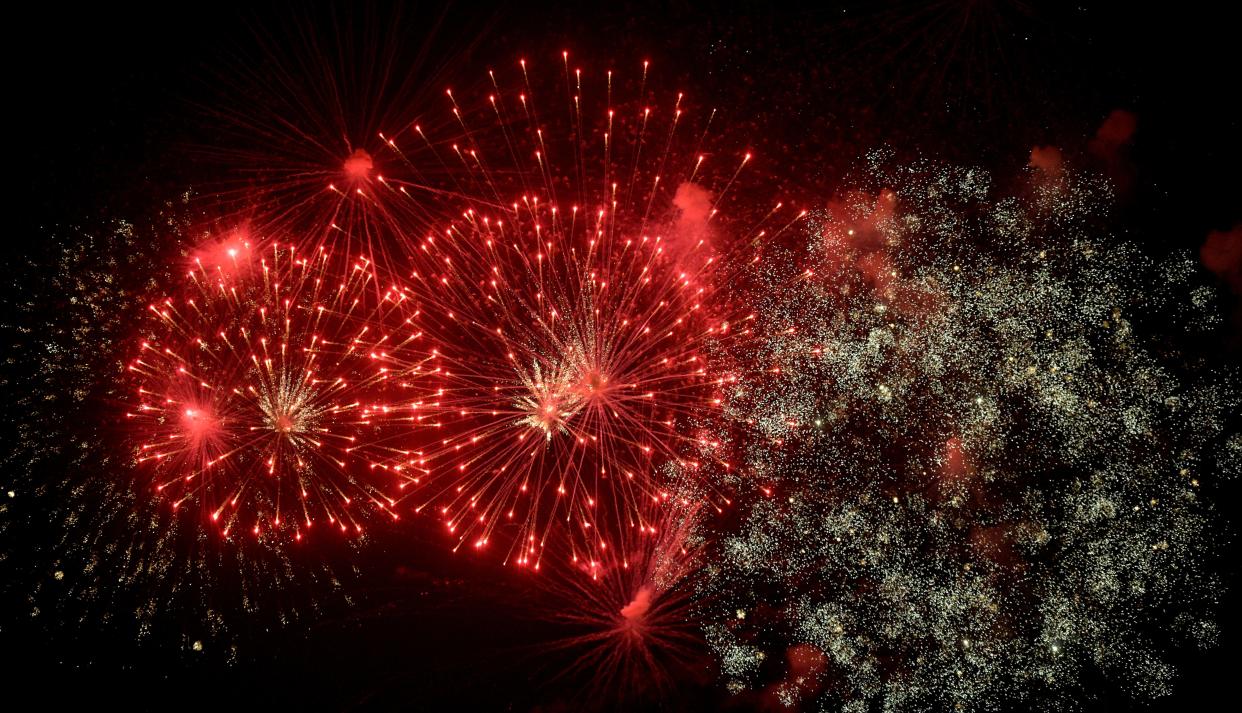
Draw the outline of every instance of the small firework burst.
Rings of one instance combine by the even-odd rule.
[[[626,546],[624,556],[607,564],[583,562],[574,568],[554,570],[534,580],[549,598],[547,619],[565,634],[543,647],[549,661],[565,661],[553,678],[571,687],[577,683],[590,692],[588,707],[630,709],[639,704],[663,701],[693,680],[705,681],[710,667],[695,611],[695,584],[705,563],[700,530],[708,510],[701,505],[705,496],[688,490],[671,496],[657,506],[648,507],[650,525]],[[694,478],[681,482],[693,487]]]

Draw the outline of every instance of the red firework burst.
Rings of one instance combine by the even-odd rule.
[[[361,246],[407,284],[393,288],[396,298],[419,308],[419,325],[443,353],[437,439],[393,433],[368,463],[398,475],[405,487],[402,499],[415,511],[437,514],[460,546],[482,549],[499,540],[509,561],[538,568],[550,537],[565,535],[572,561],[603,562],[621,540],[649,525],[641,505],[660,501],[666,485],[659,471],[668,464],[690,473],[704,460],[725,461],[712,438],[703,438],[734,371],[720,356],[723,342],[747,337],[749,315],[726,297],[728,278],[759,242],[780,232],[798,219],[747,180],[743,169],[754,164],[745,143],[715,135],[715,110],[695,111],[679,92],[657,106],[648,104],[648,64],[628,83],[602,71],[591,85],[563,52],[560,70],[539,81],[520,61],[520,84],[510,91],[489,71],[492,93],[476,102],[460,101],[447,90],[449,111],[369,138],[309,126],[295,130],[275,118],[261,124],[279,148],[237,154],[254,166],[270,164],[248,199],[233,201],[261,231],[305,236],[295,247],[303,255],[323,247],[350,252]],[[618,102],[613,92],[638,98]]]
[[[150,304],[152,321],[129,368],[136,379],[136,404],[129,415],[138,441],[137,461],[151,468],[154,487],[178,508],[193,502],[226,535],[246,527],[256,535],[279,530],[298,540],[320,520],[344,532],[362,533],[359,502],[397,518],[392,501],[375,480],[373,464],[391,456],[390,438],[414,439],[434,399],[435,350],[417,325],[417,315],[399,288],[382,286],[375,266],[365,257],[346,258],[322,247],[308,255],[275,243],[256,249],[244,238],[236,237],[211,244],[196,255],[182,293]]]
[[[552,620],[570,633],[549,645],[550,652],[572,657],[557,678],[580,679],[598,700],[603,692],[614,704],[629,704],[658,697],[684,682],[696,664],[705,660],[703,644],[694,613],[694,580],[700,568],[701,548],[694,532],[704,514],[701,497],[676,496],[647,510],[653,524],[627,548],[625,557],[609,566],[582,565],[578,568],[541,577],[539,582],[553,598]]]
[[[363,253],[385,266],[400,245],[392,236],[421,232],[431,219],[445,215],[436,205],[410,201],[407,195],[384,183],[385,171],[400,164],[408,184],[415,186],[445,178],[438,163],[412,147],[407,162],[392,155],[382,132],[405,125],[434,102],[446,77],[455,75],[457,54],[478,35],[475,27],[452,27],[444,15],[430,20],[424,8],[408,13],[399,10],[379,16],[353,17],[351,12],[328,11],[329,22],[292,8],[282,15],[280,27],[256,28],[253,45],[238,47],[213,83],[215,92],[199,106],[202,121],[201,134],[186,147],[204,169],[194,182],[210,212],[242,217],[264,235],[279,235],[305,253],[322,245],[351,254]],[[445,116],[444,124],[422,121],[430,130],[451,129],[452,116]],[[271,38],[287,35],[291,41],[273,45]]]
[[[519,214],[509,223],[481,219],[454,226],[443,251],[432,237],[425,244],[429,269],[412,272],[413,292],[425,295],[425,326],[444,342],[446,436],[429,449],[413,452],[392,467],[409,478],[417,510],[432,504],[461,541],[484,547],[498,526],[514,522],[520,546],[517,563],[537,563],[552,520],[569,521],[588,551],[575,551],[574,557],[599,558],[608,549],[610,536],[645,525],[635,505],[661,496],[655,470],[671,460],[694,469],[696,454],[711,444],[685,435],[692,421],[710,418],[719,404],[719,390],[733,376],[709,364],[707,342],[730,334],[729,320],[708,315],[703,286],[672,265],[661,262],[658,241],[604,241],[599,224],[577,231],[573,224],[549,231],[551,240],[535,242],[543,216],[537,210],[526,223]]]
[[[467,111],[447,92],[463,138],[450,149],[461,170],[451,192],[466,204],[458,217],[405,242],[410,294],[425,313],[424,325],[444,347],[444,437],[428,448],[412,450],[390,465],[406,478],[415,510],[435,512],[461,545],[485,548],[499,532],[507,543],[508,561],[538,567],[552,533],[564,530],[572,560],[598,563],[613,555],[616,542],[651,525],[641,505],[662,501],[661,467],[672,464],[692,473],[704,458],[722,460],[712,439],[696,437],[696,427],[715,419],[723,388],[735,378],[718,354],[721,342],[746,336],[748,317],[728,302],[719,280],[780,210],[755,211],[744,205],[737,218],[720,214],[751,155],[741,151],[730,167],[713,174],[703,149],[711,114],[696,128],[689,127],[682,95],[674,97],[661,122],[650,107],[614,106],[612,72],[594,102],[585,100],[582,74],[564,59],[565,112],[540,112],[524,60],[521,90],[503,93],[493,72],[494,93],[475,111]],[[379,183],[416,201],[403,182],[390,175]],[[435,152],[436,146],[417,125],[412,140]],[[387,142],[396,157],[408,155],[394,139]],[[638,93],[646,92],[646,64]]]

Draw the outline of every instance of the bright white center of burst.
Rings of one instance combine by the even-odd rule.
[[[589,409],[607,409],[614,412],[624,406],[608,403],[620,383],[605,365],[610,364],[610,347],[614,337],[603,338],[588,310],[585,323],[575,324],[556,334],[554,341],[558,346],[555,355],[535,359],[528,370],[518,369],[517,376],[522,388],[513,404],[522,415],[518,423],[538,430],[549,440],[557,433],[567,434],[571,431],[570,422]]]
[[[550,368],[535,361],[528,373],[518,373],[523,389],[513,405],[522,416],[518,423],[542,432],[546,439],[550,440],[554,432],[567,432],[566,421],[574,416],[582,407],[582,396],[574,391],[569,371],[558,366]]]
[[[265,423],[272,431],[289,437],[309,431],[323,410],[315,404],[316,391],[307,379],[298,378],[286,373],[281,373],[271,383],[265,383],[258,393],[258,406],[263,415]]]
[[[554,391],[537,392],[519,398],[515,405],[524,415],[521,420],[522,424],[541,431],[547,440],[556,432],[563,432],[567,430],[565,424],[580,408],[580,401],[571,394],[558,389]]]

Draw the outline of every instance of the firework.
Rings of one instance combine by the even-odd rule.
[[[1174,675],[1164,653],[1179,642],[1210,643],[1215,633],[1210,610],[1220,585],[1204,562],[1214,536],[1213,515],[1198,491],[1216,472],[1216,449],[1225,418],[1238,403],[1227,374],[1187,368],[1179,379],[1158,354],[1159,341],[1140,339],[1136,316],[1158,306],[1166,314],[1184,314],[1182,341],[1213,325],[1210,291],[1187,286],[1194,262],[1184,255],[1156,265],[1098,229],[1093,219],[1109,201],[1107,185],[1071,172],[1054,177],[1034,172],[1024,194],[999,198],[986,173],[925,162],[896,167],[877,154],[862,189],[815,216],[805,252],[773,250],[753,278],[758,286],[774,280],[796,288],[757,292],[757,329],[766,334],[751,357],[773,368],[736,386],[726,406],[753,434],[738,470],[762,488],[736,533],[725,535],[706,591],[721,601],[707,635],[736,691],[764,681],[766,695],[787,706],[830,701],[848,710],[981,709],[1018,701],[1073,701],[1084,678],[1098,671],[1137,695],[1158,695]]]
[[[698,536],[706,518],[716,513],[703,506],[705,495],[686,490],[646,509],[649,527],[622,547],[625,555],[607,564],[581,562],[576,568],[557,568],[533,580],[547,598],[546,618],[564,635],[544,646],[541,654],[547,662],[565,661],[553,679],[567,684],[582,683],[591,707],[633,707],[643,702],[663,701],[693,680],[705,680],[709,665],[694,606],[695,586],[704,563],[704,544]],[[697,478],[691,477],[678,482],[691,486]]]
[[[135,401],[129,415],[138,444],[135,459],[149,471],[153,487],[177,509],[192,504],[225,535],[245,529],[257,536],[280,531],[299,541],[316,522],[350,533],[362,533],[359,505],[397,516],[383,483],[373,480],[374,462],[385,455],[386,442],[399,419],[405,443],[414,438],[434,395],[435,349],[428,345],[401,290],[385,286],[368,258],[339,256],[323,246],[304,256],[291,246],[272,243],[253,247],[244,238],[232,238],[195,253],[184,293],[149,304],[153,324],[145,328],[130,370],[136,380]]]
[[[412,126],[401,139],[460,165],[443,192],[462,207],[456,218],[404,239],[410,300],[420,304],[426,328],[444,348],[443,436],[438,443],[393,461],[391,468],[407,480],[407,499],[416,511],[435,513],[460,545],[483,549],[499,534],[509,561],[538,568],[549,538],[561,534],[571,541],[569,560],[596,563],[615,556],[615,541],[650,527],[640,507],[667,497],[656,471],[667,462],[693,471],[703,458],[724,461],[698,427],[715,418],[722,388],[734,379],[720,345],[748,336],[747,315],[732,304],[721,284],[757,240],[797,219],[791,210],[728,199],[752,157],[744,151],[716,171],[708,157],[710,111],[693,126],[681,94],[662,111],[615,100],[612,72],[591,86],[563,55],[562,86],[532,80],[523,60],[519,89],[506,92],[493,72],[493,94],[473,110],[446,93],[462,138],[445,153],[420,125]],[[392,171],[381,184],[415,202],[425,199]],[[404,144],[389,138],[387,161],[409,162]],[[547,110],[535,97],[564,93],[563,110]],[[637,95],[646,93],[645,64]]]
[[[321,246],[351,254],[365,254],[383,266],[399,255],[400,244],[393,236],[420,234],[430,221],[445,214],[435,202],[415,202],[385,183],[386,172],[397,167],[383,132],[402,126],[432,106],[447,74],[454,74],[453,52],[473,39],[473,30],[459,38],[441,21],[429,23],[425,13],[395,13],[379,18],[347,18],[333,10],[334,22],[317,23],[301,10],[285,14],[283,21],[298,27],[298,40],[287,46],[268,46],[268,32],[256,33],[257,46],[237,49],[215,78],[216,93],[198,108],[202,125],[186,150],[197,159],[194,181],[209,212],[249,223],[257,234],[277,235],[307,254]],[[417,147],[407,146],[408,157],[419,164],[401,163],[402,174],[415,187],[446,179],[444,170]],[[446,127],[431,118],[421,121],[432,132]],[[367,38],[365,45],[353,46],[354,35]]]
[[[254,641],[246,632],[269,632],[311,614],[322,616],[344,601],[342,591],[352,572],[337,567],[325,546],[299,553],[266,536],[243,547],[212,535],[202,519],[172,511],[166,498],[154,498],[151,463],[134,467],[135,421],[123,418],[125,404],[134,404],[136,382],[127,357],[136,351],[135,316],[148,315],[151,296],[182,280],[185,255],[193,254],[210,264],[212,255],[227,260],[232,241],[217,242],[205,251],[197,217],[183,199],[156,206],[143,221],[110,220],[57,231],[51,256],[32,256],[29,300],[15,316],[13,349],[39,368],[28,394],[13,403],[25,413],[16,422],[19,436],[6,463],[11,468],[2,527],[7,540],[29,543],[5,559],[5,595],[20,608],[33,641],[62,644],[134,642],[171,653],[233,660]],[[353,550],[360,537],[319,538],[336,549]]]

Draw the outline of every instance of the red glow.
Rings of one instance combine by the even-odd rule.
[[[369,177],[374,167],[374,162],[370,154],[365,149],[357,148],[344,162],[343,169],[347,177],[354,179],[364,179]]]

